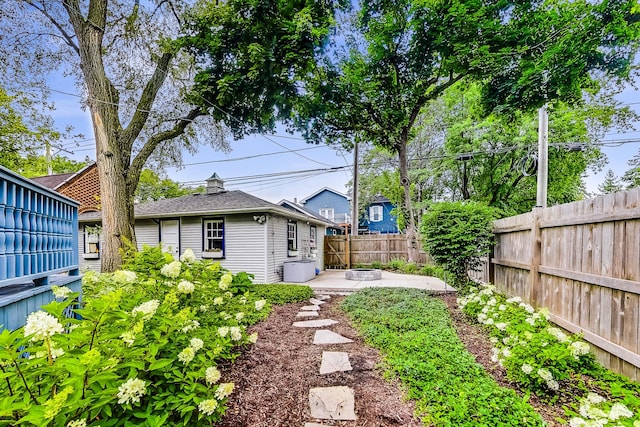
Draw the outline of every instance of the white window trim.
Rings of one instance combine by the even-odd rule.
[[[369,207],[369,218],[370,222],[379,222],[383,221],[383,206],[381,205],[373,205]]]
[[[209,218],[203,220],[203,252],[212,252],[211,249],[214,248],[220,249],[220,251],[224,252],[225,244],[225,222],[223,218]],[[215,231],[220,231],[222,236],[214,236],[210,237],[207,235],[208,229],[208,224],[217,224],[221,225],[221,227],[213,229]],[[219,245],[209,245],[210,240],[213,244],[213,242],[220,241]]]
[[[297,246],[297,222],[290,220],[287,224],[287,251],[297,251],[298,247]]]
[[[335,217],[335,213],[334,208],[320,208],[319,211],[320,216],[321,216],[332,221],[333,221]]]
[[[95,225],[84,225],[83,230],[83,239],[84,243],[83,252],[83,259],[100,259],[100,249],[101,235],[100,230],[96,233],[90,233],[90,231],[99,230],[99,223]]]

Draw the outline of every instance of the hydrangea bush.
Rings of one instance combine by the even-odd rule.
[[[124,270],[109,274],[86,273],[83,279],[84,299],[82,307],[75,310],[79,319],[68,319],[63,314],[65,308],[75,303],[78,296],[67,288],[54,288],[56,300],[29,316],[25,327],[13,332],[4,329],[0,335],[0,425],[77,426],[112,426],[144,424],[148,426],[210,424],[221,418],[234,387],[234,383],[221,383],[220,364],[235,360],[240,346],[255,343],[258,338],[256,334],[247,335],[246,327],[267,316],[270,309],[269,303],[251,293],[250,275],[233,275],[212,261],[197,261],[189,249],[179,262],[157,248],[146,248],[128,259]]]
[[[491,359],[505,368],[510,379],[517,382],[525,389],[552,400],[560,393],[582,390],[584,397],[573,396],[576,400],[575,408],[565,408],[572,426],[627,426],[640,427],[640,417],[631,410],[640,410],[639,386],[602,368],[590,352],[590,346],[577,335],[566,333],[549,322],[549,313],[547,309],[536,310],[519,297],[507,298],[496,291],[494,285],[483,285],[469,289],[469,294],[456,300],[464,313],[488,329],[493,346]],[[613,397],[610,401],[587,390],[591,387],[604,391]]]

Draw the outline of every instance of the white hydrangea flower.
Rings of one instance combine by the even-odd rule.
[[[508,324],[504,322],[500,322],[495,324],[495,327],[501,331],[504,331],[508,325]]]
[[[487,315],[484,313],[480,313],[477,315],[477,319],[479,323],[484,323],[487,318]]]
[[[230,335],[232,340],[237,341],[241,340],[242,338],[241,330],[239,327],[235,326],[230,328]]]
[[[579,417],[574,417],[570,419],[569,424],[570,427],[583,427],[587,425],[586,421],[583,419]]]
[[[136,336],[134,332],[130,330],[128,330],[121,334],[120,337],[127,347],[130,347],[135,341]]]
[[[199,350],[203,348],[204,344],[203,340],[199,338],[192,338],[190,341],[190,346],[193,350],[197,352]]]
[[[225,273],[221,278],[219,282],[219,289],[223,290],[227,290],[233,279],[233,277],[231,273]]]
[[[245,304],[247,303],[247,298],[244,296],[242,296],[239,301],[240,301],[240,303],[244,305]]]
[[[86,420],[73,420],[73,421],[68,422],[66,427],[86,427],[87,425]]]
[[[504,357],[507,358],[511,356],[511,353],[509,348],[508,347],[504,347],[501,352]]]
[[[200,326],[200,325],[199,321],[195,320],[190,320],[184,327],[183,325],[182,332],[185,333],[186,333],[192,330],[198,329]]]
[[[489,340],[491,343],[495,345],[496,344],[500,341],[499,340],[497,337],[490,337]]]
[[[243,319],[244,317],[244,313],[242,312],[238,312],[235,317],[237,321],[239,321]]]
[[[182,263],[179,261],[174,261],[170,263],[165,265],[164,265],[161,269],[160,273],[165,276],[171,278],[177,278],[179,275],[181,271]]]
[[[61,323],[53,316],[43,311],[38,311],[29,314],[24,329],[24,333],[25,337],[31,336],[30,341],[40,341],[59,333],[63,333],[64,329]]]
[[[218,401],[214,399],[208,399],[202,401],[198,404],[198,408],[202,413],[206,415],[213,415],[218,405]]]
[[[216,383],[220,380],[221,376],[221,374],[217,368],[215,367],[208,367],[205,372],[205,378],[207,383],[211,385]]]
[[[54,296],[57,298],[65,299],[66,298],[74,292],[69,288],[65,286],[59,286],[61,287],[55,286],[55,285],[51,287],[51,290]]]
[[[224,383],[219,385],[215,393],[215,397],[219,399],[223,399],[228,396],[233,392],[234,387],[234,383]]]
[[[495,322],[493,318],[487,318],[485,322],[486,325],[493,325]]]
[[[136,316],[139,312],[143,315],[142,319],[145,321],[150,319],[154,315],[158,308],[160,303],[158,300],[151,300],[141,304],[133,309],[131,315]]]
[[[255,301],[255,309],[258,311],[262,310],[266,304],[266,300],[262,299],[260,300]]]
[[[190,363],[193,359],[195,355],[195,350],[191,347],[186,347],[178,354],[178,358],[182,363],[186,365]]]
[[[505,345],[508,345],[510,343],[511,339],[511,337],[505,337],[502,339],[502,343]],[[517,345],[517,342],[516,343]]]
[[[560,342],[563,343],[567,341],[568,340],[568,336],[562,332],[559,328],[552,327],[548,327],[546,331]]]
[[[535,324],[535,319],[531,317],[527,317],[525,320],[525,322],[526,322],[532,326],[536,325]]]
[[[533,367],[531,365],[527,364],[523,364],[521,367],[522,372],[528,375],[533,371]]]
[[[608,417],[614,421],[620,418],[627,418],[631,417],[635,414],[622,403],[618,402],[611,407]]]
[[[122,404],[139,403],[141,398],[146,392],[146,382],[137,378],[131,378],[117,388],[119,390],[117,395],[118,399],[118,404]]]
[[[576,358],[580,356],[588,354],[590,352],[590,348],[588,344],[586,342],[580,341],[575,341],[570,344],[570,350],[572,355]]]
[[[199,311],[203,312],[207,312],[209,310],[209,306],[204,304],[199,306]]]
[[[495,363],[499,361],[499,357],[500,351],[499,349],[494,347],[493,349],[492,347],[492,352],[491,361]]]
[[[505,304],[500,304],[498,308],[499,311],[505,311],[507,307],[506,306]]]
[[[518,304],[523,301],[522,300],[520,297],[516,296],[517,297],[513,297],[506,300],[507,303]]]
[[[189,248],[187,248],[179,259],[183,262],[191,264],[192,263],[196,261],[196,258],[193,250]]]
[[[190,294],[194,291],[195,287],[195,286],[192,282],[184,280],[180,281],[177,287],[177,290],[181,293],[186,294]]]
[[[258,333],[256,332],[255,332],[250,335],[249,335],[248,339],[250,343],[255,344],[257,341],[258,337]]]
[[[606,401],[606,399],[598,394],[593,392],[589,392],[586,398],[586,401],[592,404],[597,404],[602,403]]]
[[[229,327],[225,327],[227,326],[223,327],[219,327],[218,329],[218,333],[221,337],[225,337],[229,332]]]
[[[559,389],[559,383],[556,381],[552,379],[547,381],[546,382],[548,388],[554,391],[558,391]]]
[[[222,305],[224,301],[223,297],[215,297],[213,303],[215,305]]]
[[[544,368],[539,368],[537,372],[538,374],[543,380],[548,381],[553,380],[553,376],[551,372],[548,369]]]
[[[126,270],[117,270],[117,271],[113,273],[113,277],[116,281],[129,284],[133,283],[137,280],[137,276],[135,272]]]

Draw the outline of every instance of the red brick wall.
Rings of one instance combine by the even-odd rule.
[[[101,210],[100,201],[100,186],[96,164],[93,164],[80,174],[69,181],[61,185],[56,191],[81,203],[77,212],[82,213],[86,211],[92,211]]]

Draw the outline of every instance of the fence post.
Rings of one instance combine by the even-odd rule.
[[[495,243],[491,248],[489,255],[488,253],[487,266],[487,278],[486,276],[487,283],[495,284],[495,270],[493,261],[495,256]]]
[[[540,279],[539,268],[541,261],[541,234],[540,221],[542,214],[544,208],[538,207],[534,207],[532,211],[531,237],[531,257],[529,269],[529,303],[534,306],[538,307],[540,302]]]
[[[350,240],[350,235],[346,233],[345,253],[346,269],[351,269],[351,259]]]

